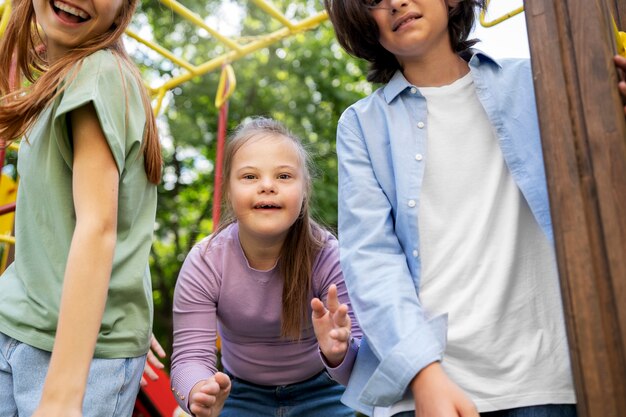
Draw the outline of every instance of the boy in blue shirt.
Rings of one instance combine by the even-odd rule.
[[[440,416],[545,417],[576,417],[575,401],[555,258],[547,189],[529,60],[509,59],[497,60],[471,47],[477,40],[468,40],[477,7],[484,7],[484,0],[324,0],[339,41],[349,53],[370,62],[369,81],[386,84],[345,111],[338,124],[337,145],[339,164],[339,232],[342,266],[354,309],[365,334],[344,402],[369,416]],[[618,65],[626,68],[626,62],[616,59]]]

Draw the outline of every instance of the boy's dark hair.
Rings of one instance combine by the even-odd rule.
[[[370,63],[367,80],[376,83],[387,83],[400,66],[394,55],[388,51],[380,44],[377,24],[371,16],[370,11],[363,0],[324,0],[324,4],[334,28],[339,43],[348,53],[356,57],[364,59]],[[453,51],[460,53],[477,43],[478,39],[467,40],[475,22],[475,16],[476,8],[485,8],[485,0],[460,0],[456,6],[449,9],[449,15],[448,30]]]

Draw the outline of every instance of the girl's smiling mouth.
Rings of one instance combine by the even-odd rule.
[[[74,6],[59,0],[52,0],[50,3],[53,10],[58,17],[64,21],[71,23],[82,23],[90,19],[91,17],[87,12]]]

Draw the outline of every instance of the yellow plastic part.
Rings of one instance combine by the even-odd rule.
[[[4,271],[7,265],[8,256],[11,244],[15,244],[15,239],[12,235],[13,229],[14,213],[12,212],[0,216],[0,248],[1,252],[0,263],[0,271]],[[17,193],[17,183],[9,176],[3,173],[0,180],[0,205],[3,205],[15,202]]]
[[[612,24],[616,42],[616,49],[618,54],[626,58],[626,32],[622,32],[618,30],[615,20],[612,15]]]
[[[223,66],[219,81],[218,88],[215,100],[215,105],[217,109],[220,109],[225,102],[227,101],[234,91],[236,86],[236,79],[234,71],[231,65],[229,64]],[[226,88],[226,84],[228,81],[228,88]]]
[[[5,30],[8,23],[9,18],[11,11],[11,5],[10,1],[6,1],[2,4],[0,4],[0,14],[1,12],[0,21],[0,35],[1,37]]]
[[[486,28],[494,26],[505,21],[514,16],[523,12],[525,7],[521,6],[510,12],[490,21],[486,21],[486,12],[490,2],[490,0],[485,0],[485,9],[481,10],[479,20],[481,25]]]

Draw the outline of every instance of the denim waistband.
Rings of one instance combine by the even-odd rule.
[[[280,386],[293,385],[304,383],[311,381],[317,378],[326,371],[322,370],[319,372],[306,379],[287,384],[277,385],[264,385],[251,382],[235,376],[229,371],[224,368],[223,373],[227,374],[232,381],[236,381],[248,385],[260,388],[271,389],[275,388]]]

